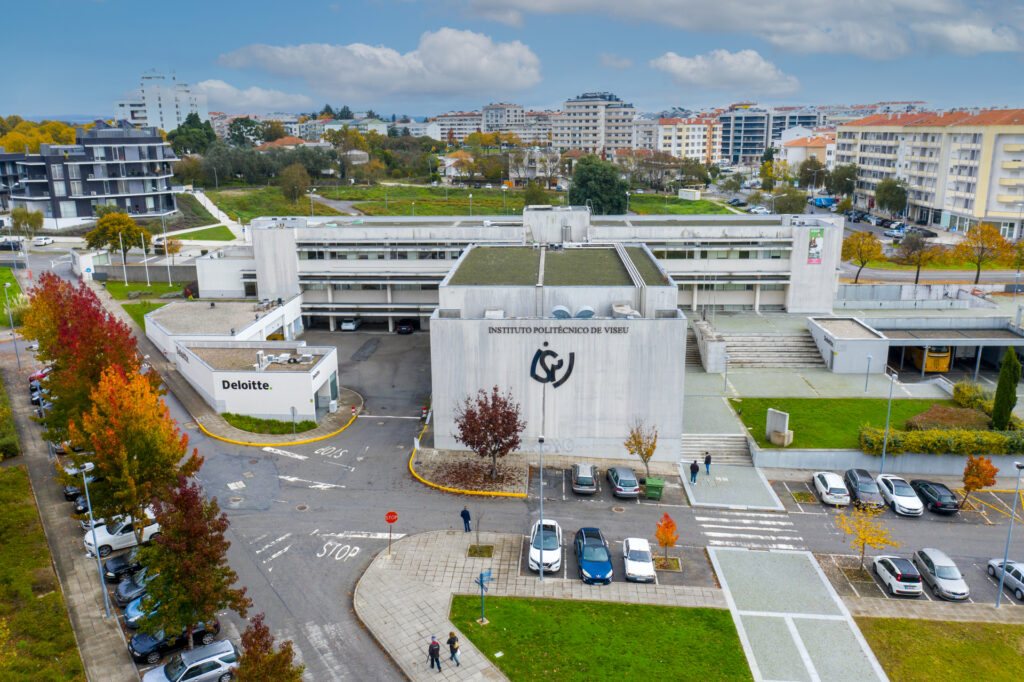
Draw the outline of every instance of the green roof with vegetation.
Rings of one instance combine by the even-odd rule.
[[[626,247],[626,251],[637,269],[645,284],[649,286],[667,285],[667,277],[661,272],[656,264],[642,247]]]
[[[563,250],[548,250],[545,257],[545,266],[544,285],[549,286],[631,286],[632,282],[626,269],[613,248],[572,248]]]
[[[450,286],[532,286],[537,283],[541,250],[530,247],[476,247],[471,249],[449,281]]]

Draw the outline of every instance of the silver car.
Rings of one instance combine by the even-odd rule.
[[[940,598],[956,601],[963,601],[969,598],[969,588],[955,564],[943,551],[933,548],[923,548],[913,553],[913,562],[920,572],[922,577]]]
[[[175,654],[165,665],[150,670],[143,676],[143,682],[177,682],[181,681],[196,682],[227,682],[233,678],[232,670],[238,658],[238,653],[234,644],[226,639]]]
[[[1013,593],[1014,597],[1019,600],[1024,601],[1024,562],[1019,562],[1011,560],[1006,562],[1006,568],[1004,581],[1004,587]],[[988,561],[987,570],[988,574],[998,581],[1003,573],[1003,559],[993,558]]]
[[[598,492],[598,484],[597,473],[594,466],[589,463],[574,463],[571,469],[571,486],[574,493],[581,494],[594,494]]]

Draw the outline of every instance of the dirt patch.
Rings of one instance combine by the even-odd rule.
[[[676,557],[655,556],[653,559],[654,565],[656,570],[673,571],[681,571],[680,563],[680,559]]]
[[[491,478],[491,462],[468,451],[448,451],[425,449],[418,453],[414,465],[417,473],[426,480],[445,487],[480,492],[526,493],[528,469],[525,460],[514,455],[499,458],[497,476],[496,480]]]
[[[818,501],[817,497],[812,493],[805,491],[793,491],[792,495],[795,501],[802,504],[816,504]]]
[[[473,558],[492,558],[494,547],[493,545],[470,545],[468,552],[468,557]]]
[[[981,410],[940,405],[934,405],[926,411],[907,420],[905,428],[909,430],[955,429],[978,430],[989,430],[992,420]]]

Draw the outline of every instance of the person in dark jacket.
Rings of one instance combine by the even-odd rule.
[[[697,461],[698,460],[694,460],[690,467],[691,481],[692,485],[696,483],[698,472],[699,474],[699,465]]]
[[[468,511],[468,507],[463,506],[465,507],[461,512],[461,517],[464,523],[465,532],[470,532],[471,528],[470,522],[471,522],[470,512]]]
[[[439,657],[440,653],[440,645],[435,636],[431,636],[431,641],[428,647],[428,659],[432,670],[436,666],[438,672],[441,671],[440,661]]]
[[[705,452],[704,465],[705,463],[706,471],[707,475],[710,475],[710,467],[712,458],[709,452]]]
[[[450,636],[446,643],[449,647],[450,653],[450,660],[454,660],[457,666],[461,666],[458,657],[459,643],[458,638],[452,630]]]

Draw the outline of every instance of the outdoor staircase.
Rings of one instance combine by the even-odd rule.
[[[681,460],[684,464],[697,460],[703,469],[704,456],[706,452],[712,455],[712,470],[716,464],[738,466],[753,466],[746,435],[740,434],[684,434],[681,439]]]
[[[826,366],[821,354],[809,331],[801,332],[773,333],[718,332],[726,343],[726,351],[730,368],[817,368]]]
[[[702,367],[702,362],[694,331],[688,327],[686,334],[686,338],[685,367]]]

